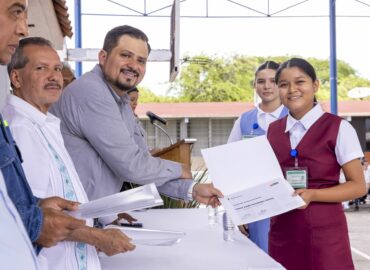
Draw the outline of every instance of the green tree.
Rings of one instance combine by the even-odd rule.
[[[274,60],[280,64],[293,56],[263,57],[236,55],[228,58],[215,56],[198,55],[191,57],[185,57],[191,60],[183,67],[180,75],[169,91],[176,95],[181,102],[200,102],[253,101],[253,85],[254,73],[257,67],[266,60]],[[352,67],[344,61],[337,60],[338,94],[338,99],[342,100],[349,99],[346,93],[354,87],[363,86],[370,86],[370,80],[360,77]],[[317,94],[318,100],[326,100],[330,99],[330,80],[329,61],[315,58],[306,59],[315,67],[321,86],[320,90]]]
[[[233,101],[248,100],[252,98],[254,94],[250,91],[252,88],[252,77],[249,71],[248,73],[250,63],[244,61],[244,58],[236,56],[230,59],[204,56],[197,56],[196,59],[202,59],[201,65],[196,61],[189,63],[184,67],[178,80],[179,95],[179,99],[184,102],[225,101]]]
[[[157,95],[154,93],[149,89],[145,87],[139,87],[140,96],[139,99],[139,103],[150,103],[155,102],[159,103],[164,102],[176,102],[179,100],[175,97],[172,97]]]

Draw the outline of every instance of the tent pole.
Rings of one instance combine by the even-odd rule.
[[[74,3],[74,7],[75,27],[75,48],[81,48],[82,46],[82,33],[81,26],[82,28],[81,21],[81,0],[75,0]],[[77,78],[81,76],[82,74],[82,64],[80,61],[76,61],[75,66],[75,75]]]
[[[330,97],[331,113],[336,114],[338,113],[338,109],[337,90],[337,71],[336,48],[336,10],[335,3],[336,5],[336,0],[329,0],[330,22]]]

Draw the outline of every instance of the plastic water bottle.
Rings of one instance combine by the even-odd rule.
[[[223,223],[223,235],[224,241],[234,241],[234,239],[235,227],[231,219],[227,214],[226,212],[224,213],[223,214],[223,219],[222,217]]]
[[[218,219],[217,214],[218,210],[216,206],[216,208],[214,208],[211,206],[206,207],[208,208],[208,224],[213,225],[217,223],[217,217]]]

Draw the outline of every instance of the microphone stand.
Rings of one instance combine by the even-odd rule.
[[[173,142],[171,138],[168,134],[164,129],[165,128],[163,128],[153,121],[152,123],[155,127],[159,129],[167,136],[171,143],[172,146]]]

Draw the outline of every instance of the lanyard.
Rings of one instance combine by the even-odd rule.
[[[290,154],[290,156],[294,158],[294,167],[297,168],[298,168],[298,151],[295,149],[291,149]]]
[[[291,149],[290,154],[290,156],[294,158],[294,167],[285,167],[284,169],[287,181],[289,182],[294,189],[305,188],[307,188],[308,184],[307,185],[308,177],[308,171],[307,167],[299,167],[298,164],[298,151],[295,149]]]

